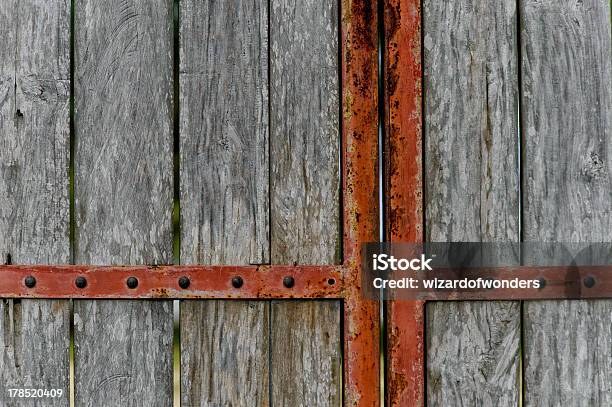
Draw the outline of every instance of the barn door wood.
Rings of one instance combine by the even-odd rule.
[[[70,30],[70,11],[66,2],[4,1],[0,4],[0,136],[0,251],[2,264],[68,264],[70,260],[69,225],[69,192],[68,169],[69,154]],[[69,406],[69,369],[70,303],[66,300],[16,300],[2,299],[0,303],[0,348],[3,353],[0,359],[0,381],[4,385],[0,397],[0,406],[23,406],[23,398],[10,397],[9,389],[39,388],[60,389],[63,395],[46,401],[46,406]],[[33,23],[40,20],[48,21],[44,26]],[[42,405],[34,401],[25,401],[31,405]]]
[[[165,0],[131,2],[86,0],[76,2],[74,12],[74,130],[75,262],[85,264],[170,264],[172,260],[173,158],[173,91],[172,60],[173,36],[172,2]],[[75,405],[168,406],[172,404],[173,386],[172,360],[173,318],[171,301],[75,300],[74,305],[75,337]]]
[[[9,386],[62,389],[62,397],[32,401],[66,406],[73,395],[75,405],[169,406],[178,391],[183,405],[378,405],[380,401],[379,308],[377,302],[363,298],[360,288],[361,244],[378,239],[377,44],[377,3],[369,1],[243,2],[232,3],[158,0],[125,2],[84,0],[76,2],[11,2],[1,8],[2,32],[10,41],[2,44],[1,101],[2,156],[0,209],[1,247],[7,262],[36,263],[33,267],[2,266],[2,301],[3,378]],[[181,389],[173,387],[173,304],[167,297],[187,299],[180,304]],[[202,289],[188,290],[175,275],[187,272]],[[74,320],[74,377],[70,378],[70,317]],[[219,274],[233,287],[215,286],[203,273]],[[227,270],[245,272],[245,279],[226,279]],[[177,259],[194,267],[169,265]],[[41,298],[76,298],[71,302]],[[172,224],[178,209],[181,222]],[[73,262],[73,266],[44,266]]]
[[[269,264],[269,167],[268,6],[263,2],[208,2],[185,0],[180,2],[180,158],[181,264]],[[185,300],[180,303],[181,401],[183,406],[220,405],[270,406],[269,377],[270,303],[265,301]]]
[[[517,4],[510,2],[433,1],[423,3],[424,39],[424,102],[425,240],[434,242],[519,241],[518,100]],[[520,393],[519,372],[520,306],[518,302],[465,302],[453,303],[431,302],[426,311],[427,402],[432,405],[517,405]]]
[[[521,258],[513,261],[517,266],[535,254],[529,250],[529,242],[610,242],[612,187],[609,181],[612,58],[610,4],[607,0],[565,2],[521,0],[515,3],[388,0],[385,4],[385,108],[388,206],[386,222],[390,241],[526,241]],[[609,368],[609,305],[607,300],[429,303],[424,314],[423,303],[395,301],[387,304],[388,328],[387,401],[393,406],[488,404],[495,405],[604,405],[610,403]],[[421,69],[424,81],[421,93]]]
[[[562,2],[523,0],[520,5],[521,21],[523,133],[523,187],[524,213],[523,228],[525,241],[592,242],[612,242],[612,45],[610,2],[606,0],[589,0],[582,2]],[[525,302],[523,315],[524,351],[525,405],[610,405],[612,401],[612,365],[612,303],[608,300]]]
[[[339,262],[340,218],[339,126],[338,3],[277,1],[224,3],[181,1],[180,85],[181,225],[181,261],[185,264],[333,264]],[[182,405],[340,405],[342,391],[340,357],[341,341],[339,301],[255,301],[236,302],[220,301],[182,301],[181,306]]]

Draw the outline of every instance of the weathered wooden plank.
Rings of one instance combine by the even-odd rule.
[[[329,264],[339,261],[340,224],[339,193],[339,87],[338,50],[338,2],[333,0],[319,1],[272,0],[270,13],[271,67],[271,257],[272,263]],[[272,363],[271,367],[272,405],[312,406],[326,406],[339,405],[341,399],[340,358],[339,351],[341,334],[338,316],[338,304],[333,302],[299,302],[288,304],[275,302],[272,308]],[[328,338],[318,344],[313,338]]]
[[[268,6],[264,1],[242,1],[226,2],[185,0],[180,3],[180,122],[181,186],[181,261],[185,264],[244,264],[269,262],[268,69]],[[181,332],[181,399],[184,406],[231,405],[236,406],[269,406],[269,302],[183,301],[180,310]]]
[[[0,133],[0,247],[1,261],[23,264],[42,263],[68,263],[70,259],[69,230],[69,192],[68,167],[69,145],[69,5],[66,1],[3,1],[0,5]],[[0,300],[0,348],[2,352],[0,359],[0,406],[69,406],[69,303],[65,301],[27,300],[20,301]],[[63,397],[35,399],[10,398],[10,388],[37,388],[62,389]]]
[[[612,92],[612,51],[610,21],[610,2],[606,0],[590,0],[571,2],[522,0],[521,5],[522,89],[524,156],[524,237],[525,241],[590,242],[612,242]],[[548,301],[544,302],[526,302],[524,306],[525,392],[525,405],[612,405],[612,364],[612,301]]]
[[[287,406],[339,406],[342,392],[341,373],[341,343],[338,337],[341,315],[341,307],[339,301],[272,301],[272,355],[272,397],[274,405]],[[279,327],[290,328],[282,331]]]
[[[426,237],[428,241],[519,241],[519,204],[517,148],[518,125],[517,120],[518,77],[517,58],[516,5],[511,2],[436,1],[427,0],[423,3],[424,27],[425,161],[426,197]],[[483,302],[482,303],[429,303],[427,310],[427,405],[517,405],[520,393],[519,370],[520,303]]]
[[[518,374],[519,365],[520,311],[518,302],[459,302],[450,306],[440,306],[440,303],[429,303],[427,309],[427,389],[428,405],[440,406],[455,405],[486,405],[517,406],[520,393],[520,386]]]
[[[338,260],[339,238],[339,85],[338,62],[338,3],[332,0],[318,1],[272,0],[271,5],[271,163],[272,171],[271,210],[272,262],[286,261],[302,263],[328,263]]]
[[[182,406],[269,406],[269,356],[269,303],[265,301],[230,301],[205,300],[201,301],[181,301],[181,322]]]
[[[268,10],[265,2],[243,0],[228,2],[186,0],[181,2],[180,83],[181,176],[182,254],[192,262],[206,264],[239,261],[244,263],[259,264],[269,261],[268,115]]]
[[[172,2],[164,0],[126,2],[119,0],[104,2],[85,0],[75,4],[75,207],[76,229],[75,258],[77,263],[110,264],[137,263],[169,263],[172,259],[172,78]],[[132,405],[169,406],[172,402],[172,303],[168,301],[76,301],[74,307],[75,331],[75,396],[77,405]]]

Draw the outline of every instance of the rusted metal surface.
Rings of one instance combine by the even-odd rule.
[[[359,0],[343,0],[341,6],[341,30],[342,64],[343,160],[344,222],[344,261],[347,268],[344,313],[345,341],[345,406],[380,406],[380,387],[379,336],[380,322],[378,302],[364,299],[360,289],[361,279],[361,243],[378,241],[378,183],[377,158],[378,152],[377,129],[377,112],[378,108],[377,91],[377,1]]]
[[[344,294],[344,274],[342,266],[140,266],[118,267],[90,266],[22,266],[8,265],[0,267],[0,298],[108,298],[119,299],[123,298],[138,299],[173,298],[179,299],[200,298],[254,299],[277,298],[342,298]],[[27,277],[34,277],[35,282],[30,289],[26,284]],[[293,277],[293,284],[290,288],[286,286],[287,277]],[[83,285],[82,278],[77,282],[78,277],[85,278],[85,286],[81,289],[76,285]],[[134,277],[137,281],[136,288],[131,288],[127,285],[134,285]],[[239,276],[242,284],[235,283]],[[31,278],[27,282],[32,286]]]
[[[612,298],[612,265],[588,266],[531,266],[487,267],[456,269],[437,268],[432,271],[428,271],[426,278],[430,280],[437,278],[450,282],[463,279],[476,280],[475,279],[508,281],[519,280],[532,286],[523,288],[471,289],[459,289],[455,290],[445,289],[422,291],[418,293],[419,299],[425,301],[455,301],[478,300],[534,300],[557,299],[583,299]],[[401,290],[397,290],[395,298],[401,300]],[[401,273],[394,273],[393,278],[401,277]],[[538,281],[539,287],[533,285],[534,281]]]
[[[131,299],[180,298],[240,298],[244,299],[289,298],[314,298],[347,299],[357,306],[370,305],[371,301],[363,301],[360,284],[354,284],[352,279],[361,273],[361,269],[353,265],[345,266],[89,266],[85,265],[67,266],[26,266],[9,265],[0,267],[0,298],[127,298]],[[408,354],[423,351],[417,340],[422,336],[422,301],[502,300],[612,298],[612,265],[597,266],[524,266],[454,269],[437,268],[427,273],[427,279],[438,278],[448,280],[459,279],[538,280],[542,288],[504,288],[485,290],[435,290],[394,297],[399,301],[390,301],[400,322],[389,332],[394,341],[408,337],[413,340],[412,347],[404,349],[404,354],[397,357],[406,359]],[[396,272],[392,278],[414,277],[411,273]],[[369,320],[365,326],[373,326]],[[419,301],[411,300],[418,296]]]
[[[385,142],[386,172],[385,181],[387,204],[385,209],[387,237],[388,241],[418,243],[423,241],[422,125],[421,6],[420,0],[385,0],[384,26],[385,34],[384,63],[386,130]],[[387,316],[387,364],[386,368],[387,388],[386,401],[388,406],[424,406],[424,303],[412,301],[391,301],[386,304]]]
[[[425,353],[424,340],[424,301],[390,301],[387,306],[388,313],[387,340],[388,355],[387,360],[387,403],[391,406],[424,406],[424,357]]]

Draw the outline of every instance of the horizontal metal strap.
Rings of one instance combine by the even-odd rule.
[[[441,285],[454,283],[466,279],[473,280],[507,282],[519,280],[533,282],[537,281],[537,285],[523,288],[499,288],[459,289],[455,288],[445,289],[441,287],[424,290],[393,289],[386,293],[386,298],[394,300],[441,301],[488,300],[535,300],[558,299],[597,299],[612,298],[612,266],[608,265],[598,266],[590,265],[586,266],[517,266],[507,267],[488,267],[457,269],[445,269],[441,268],[426,273],[426,277],[430,282],[436,279]],[[418,286],[423,287],[421,279]],[[394,277],[398,276],[402,273],[395,273]]]
[[[0,298],[76,298],[109,299],[279,299],[301,298],[340,299],[346,297],[346,288],[358,281],[346,281],[344,276],[349,275],[347,267],[338,265],[328,266],[297,266],[275,265],[245,266],[137,266],[40,265],[0,265]],[[553,266],[545,267],[518,266],[514,267],[488,268],[465,270],[458,274],[452,270],[442,270],[429,274],[429,278],[446,278],[450,280],[486,276],[501,280],[522,279],[539,280],[541,288],[473,290],[434,290],[409,298],[404,296],[397,290],[387,299],[434,301],[557,299],[612,298],[612,266],[581,266],[577,269]]]
[[[5,265],[0,267],[0,298],[82,298],[105,299],[232,299],[317,298],[343,298],[343,266],[279,266],[273,265],[251,266],[88,266],[84,265],[44,266]]]

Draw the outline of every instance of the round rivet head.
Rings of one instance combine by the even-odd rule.
[[[25,285],[29,288],[33,288],[36,284],[36,279],[32,276],[26,276],[24,280]]]
[[[81,289],[86,287],[87,285],[87,281],[85,277],[80,276],[75,279],[75,283],[76,287]]]
[[[184,276],[183,276],[179,278],[178,283],[181,289],[187,289],[190,285],[190,280],[188,277]]]
[[[232,285],[234,288],[238,288],[242,287],[243,283],[244,283],[242,277],[238,276],[232,278]]]
[[[596,283],[595,279],[593,277],[589,276],[585,278],[583,282],[584,282],[584,285],[588,288],[592,288]]]
[[[290,276],[287,276],[283,278],[283,285],[287,288],[291,288],[294,286],[295,282],[294,278]]]
[[[126,282],[128,288],[133,289],[135,289],[138,285],[138,279],[134,277],[129,277]]]
[[[539,289],[544,289],[546,285],[546,280],[543,278],[541,278],[538,280],[540,284]]]

